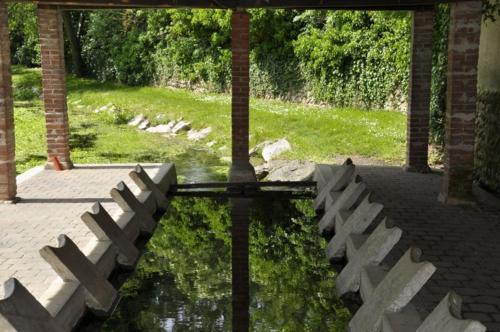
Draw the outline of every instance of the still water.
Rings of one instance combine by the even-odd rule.
[[[176,198],[161,221],[136,270],[120,290],[123,298],[114,314],[104,324],[102,331],[231,331],[232,301],[231,276],[231,220],[230,205],[227,200],[196,198]],[[334,272],[324,258],[324,241],[318,237],[311,201],[264,201],[254,200],[250,209],[249,224],[249,265],[250,269],[249,306],[249,325],[251,331],[344,331],[349,315],[335,296],[334,285]]]
[[[217,331],[246,330],[240,326],[249,326],[249,331],[344,331],[349,318],[349,313],[335,296],[334,271],[325,260],[324,251],[326,244],[317,234],[317,223],[311,200],[279,200],[273,201],[252,200],[249,209],[238,210],[242,202],[217,199],[179,197],[172,200],[171,205],[147,245],[144,253],[136,269],[121,288],[122,299],[114,314],[103,323],[92,318],[80,331],[132,332],[181,331]],[[200,151],[190,151],[174,158],[179,180],[186,183],[194,182],[226,181],[227,166],[211,154]],[[237,326],[233,327],[232,302],[232,257],[234,265],[241,261],[249,268],[249,273],[238,274],[242,266],[234,268],[236,281],[245,283],[250,286],[240,288],[235,282],[235,296],[237,312],[234,316]],[[244,225],[245,234],[232,237],[232,216],[236,225]],[[239,238],[248,239],[248,245],[240,243]],[[241,257],[248,252],[249,264]],[[243,304],[245,313],[240,312]]]

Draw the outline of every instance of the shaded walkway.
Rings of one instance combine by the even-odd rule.
[[[500,331],[500,203],[496,206],[481,204],[474,206],[445,206],[437,200],[443,177],[438,174],[405,173],[400,167],[372,166],[357,166],[357,171],[363,178],[376,201],[385,204],[384,214],[394,219],[404,231],[401,240],[387,258],[385,262],[393,266],[410,244],[419,247],[423,250],[423,258],[436,265],[437,271],[413,301],[422,315],[427,315],[446,294],[449,289],[453,289],[463,297],[464,303],[463,309],[464,317],[478,320],[485,324],[489,331]]]

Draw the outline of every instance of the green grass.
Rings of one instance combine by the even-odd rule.
[[[76,163],[149,162],[174,161],[180,168],[206,164],[214,167],[218,174],[224,174],[228,165],[219,158],[230,156],[230,96],[199,93],[169,88],[143,87],[131,87],[113,83],[100,83],[93,80],[68,77],[68,102],[71,136],[72,159]],[[287,138],[294,149],[282,158],[310,160],[317,162],[330,162],[338,155],[357,155],[381,160],[393,164],[402,164],[404,157],[406,134],[406,117],[402,113],[383,111],[370,111],[355,109],[339,109],[290,103],[272,100],[251,99],[251,146],[267,139]],[[18,173],[45,161],[46,153],[44,119],[40,94],[40,70],[13,66]],[[125,124],[125,120],[141,112],[154,121],[156,115],[165,114],[165,120],[183,118],[192,122],[195,129],[211,126],[213,130],[207,139],[198,143],[189,142],[183,134],[173,138],[138,131]],[[122,110],[119,117],[105,112],[95,113],[96,109],[111,102]],[[217,142],[210,150],[205,143],[213,140]]]

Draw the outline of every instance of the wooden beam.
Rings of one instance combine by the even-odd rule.
[[[124,8],[204,8],[213,9],[258,8],[264,8],[275,9],[279,8],[290,9],[332,9],[355,10],[419,10],[440,3],[460,2],[465,0],[79,0],[6,0],[12,2],[32,2],[41,5],[59,6],[62,9],[101,9]]]

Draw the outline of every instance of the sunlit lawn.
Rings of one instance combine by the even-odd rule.
[[[194,162],[202,162],[215,166],[221,174],[225,172],[226,163],[218,158],[230,156],[230,96],[198,93],[178,89],[147,87],[130,87],[112,83],[100,83],[93,80],[68,77],[68,102],[71,132],[72,159],[76,163],[147,162],[159,162],[172,161],[187,164]],[[402,164],[404,156],[406,115],[395,112],[329,108],[258,99],[253,99],[251,103],[251,146],[267,139],[287,138],[294,149],[283,158],[310,160],[318,162],[332,161],[337,155],[356,155],[378,159],[394,164]],[[44,120],[40,97],[40,70],[14,66],[15,112],[18,173],[45,162],[46,152]],[[183,118],[192,122],[195,129],[211,126],[213,130],[207,139],[197,143],[189,142],[183,134],[173,138],[138,131],[123,122],[138,113],[143,113],[154,122],[157,115],[164,114],[164,120]],[[96,113],[96,109],[111,102],[123,111],[120,116],[106,112]],[[210,141],[217,141],[210,150],[205,144]]]

